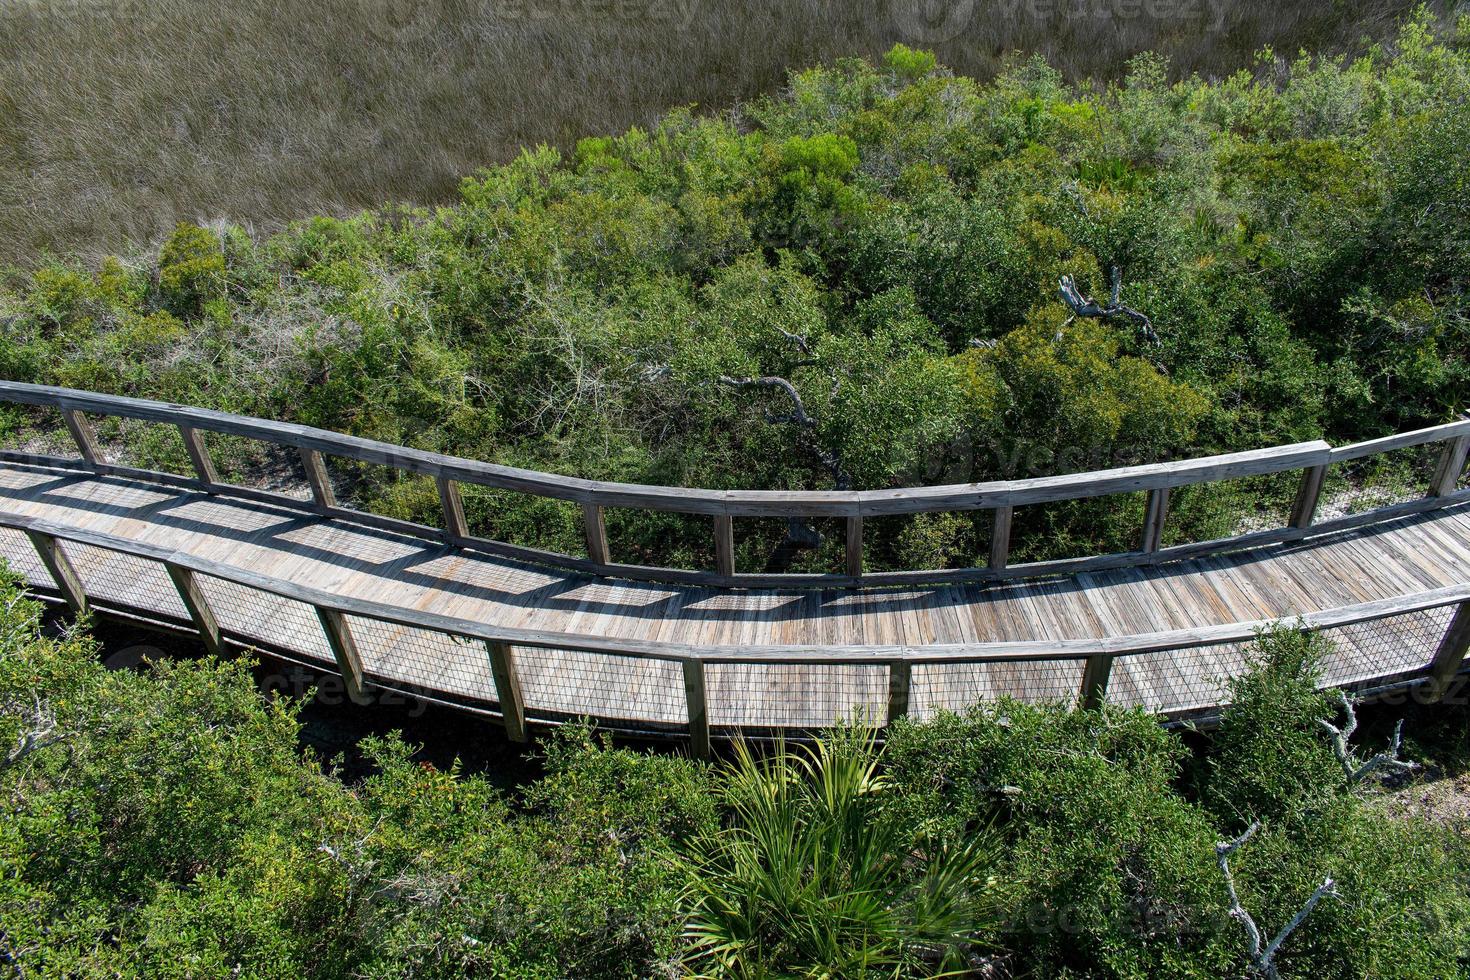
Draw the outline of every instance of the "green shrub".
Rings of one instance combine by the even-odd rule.
[[[1346,779],[1319,722],[1335,716],[1331,695],[1319,689],[1322,659],[1332,650],[1329,642],[1319,633],[1285,627],[1262,633],[1248,654],[1247,671],[1227,685],[1228,709],[1223,713],[1218,731],[1214,735],[1204,799],[1225,827],[1237,833],[1256,820],[1271,823],[1294,819],[1327,806],[1346,791]]]
[[[1237,958],[1233,936],[1219,929],[1225,901],[1214,863],[1214,833],[1206,816],[1177,795],[1173,788],[1184,752],[1182,744],[1144,712],[1079,711],[1007,701],[923,724],[902,723],[891,730],[884,761],[908,818],[950,842],[963,841],[978,828],[994,826],[1005,842],[1005,859],[996,873],[1013,888],[1003,942],[1022,969],[1039,975],[1162,976],[1219,977]]]
[[[179,315],[199,314],[206,303],[223,295],[226,282],[225,256],[219,239],[208,230],[190,224],[180,224],[160,249],[158,261],[159,286],[164,302]]]

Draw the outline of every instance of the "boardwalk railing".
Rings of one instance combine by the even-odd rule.
[[[527,682],[518,661],[537,652],[667,665],[660,687],[648,687],[646,674],[628,712],[600,721],[613,728],[687,734],[697,755],[709,754],[712,735],[736,730],[711,714],[710,680],[717,673],[803,664],[846,674],[857,683],[835,683],[823,703],[801,706],[798,721],[759,727],[820,727],[861,713],[875,725],[947,709],[962,710],[983,697],[983,689],[954,695],[954,672],[1001,669],[1035,672],[1025,696],[1035,700],[1073,700],[1090,706],[1107,699],[1175,714],[1222,705],[1225,680],[1245,669],[1244,647],[1275,621],[1265,620],[1107,638],[927,645],[801,646],[698,645],[511,628],[341,595],[137,541],[0,512],[0,533],[28,537],[36,552],[27,578],[80,613],[95,608],[194,629],[217,654],[256,646],[339,673],[352,700],[369,703],[376,688],[401,691],[500,716],[511,739],[525,740],[529,721],[555,723],[583,713],[550,704]],[[1470,582],[1394,598],[1310,613],[1286,623],[1326,634],[1354,648],[1356,656],[1326,663],[1326,684],[1415,684],[1425,700],[1436,700],[1448,690],[1470,648]],[[483,681],[450,691],[414,684],[393,672],[391,648],[424,643],[433,636],[447,659],[438,677],[476,667]],[[1140,688],[1136,678],[1162,676],[1158,669],[1128,670],[1133,661],[1165,656],[1173,661],[1167,687]],[[296,608],[303,611],[289,640],[264,635],[266,625]],[[19,552],[0,543],[0,554],[25,571]],[[563,659],[557,670],[587,669],[574,659]],[[123,564],[103,576],[108,561]]]
[[[1187,460],[1023,480],[871,491],[780,491],[696,489],[600,482],[497,465],[397,446],[307,427],[158,402],[0,380],[0,401],[58,409],[79,449],[81,459],[64,461],[96,472],[187,485],[207,492],[256,499],[418,534],[425,528],[343,506],[335,495],[323,457],[341,457],[429,477],[436,481],[444,522],[435,532],[452,544],[589,573],[644,580],[747,587],[879,585],[963,581],[1085,571],[1159,562],[1290,540],[1355,527],[1456,502],[1468,495],[1457,488],[1470,446],[1470,419],[1340,447],[1316,441]],[[1146,491],[1145,519],[1137,548],[1130,552],[1010,565],[1010,524],[1015,507]],[[1163,547],[1172,490],[1182,487],[1292,471],[1301,471],[1300,489],[1285,526],[1222,539]],[[864,574],[864,519],[897,515],[990,511],[993,529],[987,566],[962,569],[918,569]],[[460,489],[463,483],[571,502],[581,506],[587,556],[571,556],[473,536],[467,524]],[[1314,518],[1329,465],[1401,449],[1435,443],[1444,445],[1424,498],[1318,523]],[[749,518],[836,518],[845,522],[845,569],[829,574],[749,574],[735,569],[734,521]],[[707,516],[712,521],[714,569],[679,569],[620,563],[609,547],[604,514],[611,507]],[[222,482],[206,446],[206,432],[244,437],[296,450],[312,492],[311,502]],[[176,427],[196,473],[193,479],[113,465],[105,457],[88,415],[119,417]],[[0,458],[53,462],[8,451]]]

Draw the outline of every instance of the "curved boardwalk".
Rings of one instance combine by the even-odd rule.
[[[902,588],[738,590],[608,580],[460,550],[439,543],[264,504],[91,474],[11,464],[0,466],[0,511],[193,555],[346,596],[505,626],[606,638],[716,646],[904,646],[1092,639],[1286,617],[1457,585],[1470,569],[1470,506],[1462,505],[1301,543],[1157,565],[1034,581]],[[675,724],[684,722],[684,690],[678,666],[668,661],[523,649],[517,660],[528,706],[555,712]],[[854,704],[882,717],[889,691],[883,666],[711,665],[708,683],[712,725],[820,725]],[[386,628],[355,631],[367,674],[475,703],[495,701],[489,660],[478,650],[426,640],[435,634]],[[916,667],[910,709],[917,716],[1004,693],[1030,699],[1072,697],[1081,683],[1082,661],[952,663]],[[1239,665],[1234,646],[1163,652],[1125,659],[1114,668],[1108,692],[1112,699],[1172,712],[1219,703],[1217,676]],[[332,657],[308,608],[219,584],[210,598],[225,630],[329,664]],[[84,544],[67,550],[93,602],[185,615],[163,570]],[[1332,674],[1341,682],[1382,677],[1424,666],[1452,611],[1447,607],[1420,613],[1389,639],[1374,633],[1347,644]],[[0,553],[40,585],[52,584],[23,533],[2,530]]]
[[[407,690],[502,716],[513,737],[524,737],[526,724],[586,715],[629,729],[689,733],[706,750],[710,732],[817,727],[859,711],[878,722],[903,714],[921,717],[1006,694],[1028,700],[1106,698],[1174,714],[1219,706],[1225,679],[1241,670],[1244,645],[1262,622],[1303,617],[1337,641],[1327,681],[1368,686],[1429,679],[1436,690],[1460,669],[1470,637],[1470,490],[1460,488],[1470,422],[1337,449],[1318,444],[1063,478],[1061,492],[1038,481],[869,495],[785,495],[795,512],[849,507],[849,574],[787,587],[734,587],[727,572],[668,571],[668,582],[632,580],[611,564],[600,536],[601,504],[634,497],[655,508],[686,510],[686,491],[584,484],[382,447],[321,432],[143,402],[0,383],[0,398],[61,405],[82,453],[75,462],[0,454],[0,555],[40,590],[71,603],[197,629],[221,653],[252,645],[344,674],[350,694],[369,701],[374,686]],[[1141,551],[1069,562],[1063,573],[1044,566],[1006,568],[1003,549],[986,569],[925,584],[866,585],[861,578],[861,514],[897,501],[910,510],[995,508],[997,529],[1008,525],[1012,503],[1140,489],[1150,492]],[[1305,472],[1295,513],[1285,529],[1174,550],[1158,548],[1170,486],[1297,468]],[[455,481],[479,481],[583,501],[591,559],[531,555],[460,534]],[[1337,459],[1435,442],[1445,444],[1428,496],[1351,520],[1312,524],[1323,471]],[[336,505],[315,447],[438,475],[448,531],[398,525]],[[253,435],[299,447],[315,498],[301,502],[227,486],[216,477],[197,430],[248,428]],[[104,460],[77,403],[178,426],[196,464],[198,479],[125,471]],[[738,493],[695,500],[694,513],[725,499],[770,514],[773,499]],[[715,533],[728,535],[730,519],[715,511]]]

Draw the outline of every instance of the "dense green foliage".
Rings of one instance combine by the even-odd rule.
[[[0,601],[0,975],[212,977],[638,977],[679,975],[917,977],[957,968],[986,976],[1225,977],[1246,972],[1245,935],[1230,917],[1213,846],[1255,820],[1263,827],[1232,861],[1243,906],[1273,935],[1327,874],[1340,884],[1281,948],[1283,977],[1449,977],[1470,945],[1470,857],[1456,834],[1418,819],[1391,817],[1348,785],[1315,719],[1332,716],[1331,700],[1315,693],[1317,642],[1286,632],[1265,637],[1219,733],[1198,753],[1142,711],[1078,711],[1009,702],[896,727],[880,754],[860,730],[838,730],[812,750],[750,753],[715,767],[607,746],[576,726],[539,742],[546,775],[507,796],[482,775],[433,768],[396,736],[368,740],[371,774],[353,783],[300,748],[295,705],[261,696],[243,665],[205,660],[146,664],[141,671],[105,670],[83,628],[51,639],[40,630],[39,607],[5,584]]]
[[[7,585],[0,592],[0,735],[8,752],[38,709],[54,719],[55,742],[0,770],[0,974],[9,976],[316,977],[382,976],[644,977],[677,959],[682,922],[677,902],[684,880],[667,857],[671,841],[710,830],[716,812],[702,773],[681,759],[599,751],[575,728],[543,745],[549,775],[511,802],[482,778],[420,765],[396,737],[367,745],[378,772],[350,787],[299,750],[294,707],[262,699],[242,664],[156,662],[143,673],[105,671],[82,633],[61,642],[37,638],[38,608]]]
[[[181,226],[155,256],[83,268],[54,264],[12,279],[0,298],[0,376],[211,405],[514,464],[632,482],[759,488],[867,487],[1033,475],[1317,437],[1359,438],[1443,420],[1465,406],[1470,169],[1461,139],[1470,121],[1470,27],[1442,36],[1415,20],[1389,45],[1355,61],[1309,58],[1213,81],[1170,82],[1159,59],[1140,55],[1120,84],[1073,87],[1039,60],[1024,63],[983,86],[900,46],[878,66],[855,60],[793,74],[787,91],[716,119],[676,110],[651,129],[582,141],[569,157],[544,147],[462,183],[459,204],[432,211],[388,208],[344,220],[317,218],[258,242],[237,228]],[[1112,501],[1018,512],[1016,549],[1023,558],[1132,543],[1142,505]],[[964,565],[985,552],[987,528],[966,515],[937,515],[870,528],[872,565]],[[472,493],[466,503],[476,530],[577,553],[577,516],[567,507],[506,494]],[[633,560],[703,562],[708,529],[701,521],[610,513],[615,552]],[[1169,533],[1179,538],[1229,531],[1247,510],[1273,506],[1283,488],[1259,481],[1178,494]],[[1069,320],[1055,290],[1064,273],[1093,296],[1107,293],[1109,268],[1120,270],[1123,301],[1150,314],[1161,340],[1155,347],[1124,321]],[[430,518],[436,506],[432,484],[375,474],[357,489],[365,503],[397,515]],[[782,421],[792,406],[777,389],[731,387],[720,378],[789,377],[816,423],[804,430]],[[747,522],[739,564],[761,568],[784,529]],[[794,567],[840,568],[834,534]],[[183,458],[164,436],[132,434],[145,456]]]

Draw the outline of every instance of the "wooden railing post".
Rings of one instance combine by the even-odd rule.
[[[704,662],[700,660],[691,659],[682,661],[684,683],[688,716],[688,723],[692,755],[697,758],[708,759],[712,753],[708,712]]]
[[[1164,487],[1149,491],[1147,499],[1141,549],[1144,553],[1152,553],[1160,549],[1169,504],[1170,488]]]
[[[177,427],[190,460],[197,477],[207,490],[212,490],[219,482],[218,475],[204,443],[202,434],[197,430],[187,425],[181,424]]]
[[[492,673],[508,738],[516,742],[527,742],[529,738],[525,717],[524,702],[513,652],[509,644],[496,641],[486,641],[492,669]]]
[[[455,482],[441,475],[435,477],[444,518],[446,540],[451,544],[459,544],[467,539],[469,535],[461,494]]]
[[[325,511],[337,507],[337,502],[330,478],[321,455],[317,450],[302,447],[299,452],[304,471],[312,492],[314,502],[318,511]]]
[[[95,432],[90,423],[80,411],[66,408],[61,409],[64,421],[88,468],[96,470],[105,465],[105,460],[99,447]]]
[[[584,532],[589,559],[600,566],[609,564],[609,552],[604,509],[601,505],[590,502],[582,502],[581,507],[583,518]]]
[[[1084,669],[1080,692],[1080,701],[1082,708],[1091,710],[1101,707],[1105,698],[1114,658],[1110,655],[1098,654],[1088,657]]]
[[[1425,692],[1425,699],[1430,702],[1439,701],[1448,690],[1455,676],[1459,673],[1470,645],[1470,601],[1458,605],[1450,623],[1430,663],[1428,671],[1429,677]]]
[[[1302,478],[1292,509],[1289,522],[1290,527],[1304,529],[1312,526],[1328,467],[1324,464],[1305,468]]]
[[[1470,435],[1458,437],[1447,442],[1440,456],[1428,495],[1438,497],[1447,496],[1454,493],[1465,465],[1467,454],[1470,449]]]
[[[861,515],[846,517],[845,553],[846,561],[846,574],[855,579],[862,577],[864,563],[863,526],[864,520]]]
[[[322,607],[314,607],[341,674],[348,697],[355,703],[361,705],[371,704],[372,700],[365,677],[360,654],[344,616],[338,611]]]
[[[27,530],[26,532],[39,556],[55,583],[62,597],[75,614],[81,615],[89,610],[85,591],[80,578],[62,547],[61,542],[53,536],[36,531]]]
[[[729,515],[714,515],[714,524],[716,573],[721,576],[732,577],[735,573],[733,532],[733,517]]]
[[[164,566],[178,593],[181,600],[204,644],[211,654],[218,658],[226,657],[226,652],[220,628],[203,592],[199,586],[192,570],[171,562],[165,562]]]
[[[992,519],[992,529],[988,564],[989,568],[997,570],[1004,569],[1008,562],[1013,512],[1013,507],[1009,505],[994,508]]]
[[[889,685],[887,715],[887,723],[908,716],[911,686],[911,663],[906,659],[889,662]]]

